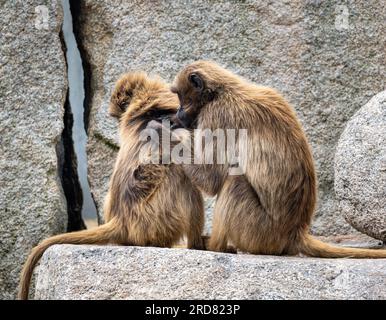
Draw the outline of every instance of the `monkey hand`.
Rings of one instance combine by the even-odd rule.
[[[203,234],[202,239],[202,240],[204,244],[204,250],[208,250],[209,246],[210,236],[204,236]],[[224,252],[226,253],[237,254],[237,248],[229,244]]]
[[[146,128],[149,129],[155,130],[161,136],[162,134],[166,134],[170,136],[171,137],[171,141],[179,143],[181,142],[184,143],[188,143],[188,141],[191,141],[191,133],[189,130],[179,127],[167,126],[160,122],[155,120],[150,120],[152,121],[149,121]]]

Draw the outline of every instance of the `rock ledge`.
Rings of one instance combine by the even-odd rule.
[[[237,255],[180,249],[147,248],[135,247],[58,245],[51,247],[44,255],[39,270],[35,298],[40,299],[386,299],[386,260],[322,259],[295,257],[258,256],[242,254]]]

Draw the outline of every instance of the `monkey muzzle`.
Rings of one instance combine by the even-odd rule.
[[[177,118],[176,124],[188,129],[191,125],[190,117],[189,116],[184,109],[182,105],[181,104],[178,108],[176,115],[176,120]]]

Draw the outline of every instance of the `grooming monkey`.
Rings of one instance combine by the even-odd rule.
[[[280,94],[270,88],[255,85],[210,61],[199,61],[186,66],[176,77],[171,90],[179,96],[180,106],[176,116],[180,125],[190,129],[247,129],[247,149],[245,172],[241,175],[228,175],[229,163],[185,166],[185,170],[195,184],[208,194],[218,196],[214,211],[212,236],[209,241],[209,249],[215,251],[226,251],[228,239],[240,250],[256,254],[289,255],[303,254],[314,257],[337,258],[347,257],[360,258],[386,258],[386,250],[357,249],[331,246],[312,237],[309,233],[309,228],[314,211],[317,197],[316,178],[312,153],[302,128],[293,109]]]
[[[46,249],[55,244],[104,244],[108,243],[126,245],[169,247],[178,242],[183,235],[187,236],[188,248],[203,249],[204,245],[201,235],[204,223],[204,207],[201,193],[191,182],[185,174],[181,166],[173,164],[142,164],[139,158],[143,152],[142,148],[146,141],[141,141],[140,136],[141,130],[146,128],[148,123],[170,118],[175,115],[178,104],[178,99],[175,94],[171,93],[168,85],[159,79],[148,78],[145,73],[129,73],[124,75],[118,80],[111,98],[109,114],[119,119],[119,128],[121,145],[109,185],[109,189],[104,206],[105,224],[93,229],[57,235],[43,241],[33,249],[25,264],[21,275],[19,299],[28,299],[28,294],[30,282],[34,268]],[[164,153],[169,150],[159,150]]]

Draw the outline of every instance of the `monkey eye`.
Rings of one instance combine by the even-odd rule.
[[[203,82],[201,78],[196,74],[193,73],[189,75],[189,80],[190,82],[194,88],[202,90],[203,88]]]

